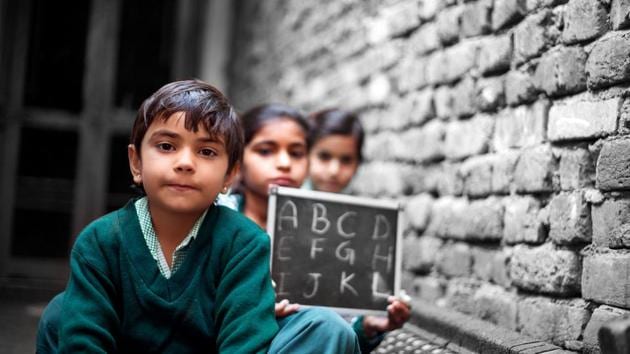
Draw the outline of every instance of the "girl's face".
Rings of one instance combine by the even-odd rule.
[[[341,135],[335,134],[323,137],[316,142],[311,150],[309,157],[310,161],[310,177],[315,190],[338,193],[342,191],[349,183],[357,170],[359,163],[356,138],[351,135]]]
[[[264,124],[245,147],[241,172],[242,183],[247,190],[260,196],[267,196],[269,185],[273,184],[290,187],[299,188],[307,176],[308,168],[306,133],[300,125],[287,118],[279,117]]]

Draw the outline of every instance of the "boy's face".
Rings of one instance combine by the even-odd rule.
[[[212,140],[204,126],[200,124],[196,133],[188,130],[184,127],[185,115],[180,112],[172,115],[165,121],[161,119],[155,119],[149,127],[142,141],[140,155],[133,144],[129,145],[128,152],[131,172],[135,183],[142,184],[147,195],[151,211],[172,213],[199,214],[212,204],[216,197],[224,188],[229,186],[235,174],[236,168],[228,174],[228,154],[222,141]]]
[[[304,130],[296,123],[290,119],[277,118],[262,126],[247,145],[244,150],[242,169],[242,176],[243,182],[248,190],[260,196],[267,196],[269,184],[299,188],[302,184],[307,175],[308,167],[306,137]]]
[[[314,145],[309,155],[310,165],[310,169],[309,174],[315,190],[339,193],[349,184],[357,169],[359,164],[358,158],[357,143],[355,137],[351,135],[329,135],[318,140]]]

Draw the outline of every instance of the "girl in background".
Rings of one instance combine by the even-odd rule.
[[[268,189],[271,184],[289,187],[299,188],[307,178],[310,141],[310,131],[308,123],[298,110],[280,104],[269,104],[256,107],[244,113],[241,118],[244,131],[245,143],[239,182],[235,189],[235,207],[263,228],[266,228],[268,197]],[[356,318],[351,327],[337,314],[327,309],[321,308],[300,309],[298,304],[290,304],[285,300],[276,304],[276,314],[281,331],[272,343],[270,353],[281,349],[290,352],[316,352],[345,353],[360,352],[367,353],[378,345],[385,331],[400,327],[409,317],[409,308],[402,302],[393,298],[387,309],[389,315],[386,319],[369,316]],[[303,332],[304,327],[319,333]]]
[[[357,116],[351,112],[334,108],[319,111],[312,114],[308,118],[311,129],[312,141],[313,145],[309,155],[310,167],[310,187],[314,190],[337,193],[343,192],[355,174],[362,159],[361,153],[364,139],[364,132]]]
[[[304,187],[319,191],[338,193],[344,192],[355,174],[362,160],[362,149],[364,138],[364,131],[358,118],[354,113],[336,108],[330,108],[312,113],[308,118],[311,130],[312,146],[309,155],[309,179]],[[401,327],[409,319],[410,309],[406,303],[395,297],[390,297],[387,318],[374,316],[359,316],[352,325],[359,335],[362,349],[376,347],[383,337],[384,333]],[[365,336],[362,341],[361,335]]]

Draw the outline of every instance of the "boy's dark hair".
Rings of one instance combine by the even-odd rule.
[[[310,135],[310,131],[308,122],[302,113],[296,109],[286,105],[277,103],[270,103],[257,106],[247,111],[241,115],[241,119],[244,132],[244,144],[246,145],[252,140],[254,136],[268,121],[280,118],[288,119],[298,124],[304,131],[306,138],[307,149],[311,146]]]
[[[239,162],[242,156],[243,146],[243,133],[240,121],[235,111],[225,96],[216,88],[200,80],[185,80],[166,84],[144,101],[138,111],[132,130],[130,140],[140,156],[141,143],[149,127],[155,119],[167,120],[173,113],[181,112],[185,113],[185,128],[196,133],[199,124],[203,124],[212,139],[223,140],[228,156],[228,172],[232,170]]]
[[[358,117],[355,113],[337,108],[329,108],[331,109],[320,110],[309,115],[308,119],[311,129],[311,140],[314,143],[321,139],[330,135],[350,135],[356,138],[357,145],[357,151],[359,163],[363,160],[362,149],[364,138],[364,131]]]

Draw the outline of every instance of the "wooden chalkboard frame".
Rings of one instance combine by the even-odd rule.
[[[323,192],[303,189],[284,187],[272,185],[269,190],[269,195],[267,219],[267,232],[271,239],[271,249],[270,272],[273,268],[274,254],[274,240],[277,200],[278,196],[283,196],[303,198],[313,200],[334,202],[374,208],[394,210],[397,212],[397,223],[395,239],[396,248],[395,253],[394,276],[394,293],[397,297],[401,295],[402,255],[402,244],[403,216],[401,203],[393,200],[368,198],[336,193]],[[360,309],[328,306],[320,306],[327,307],[341,314],[348,315],[366,315],[387,316],[387,310]],[[313,306],[301,304],[302,307],[315,307]]]

